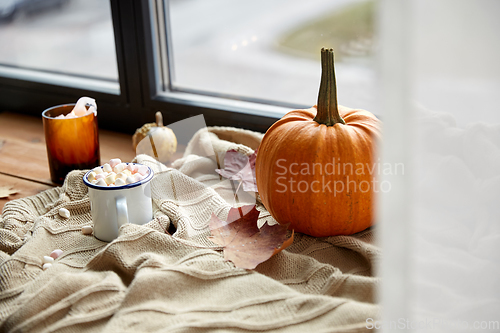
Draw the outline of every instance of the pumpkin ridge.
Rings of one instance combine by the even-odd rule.
[[[366,135],[373,139],[377,139],[381,136],[379,130],[378,132],[377,128],[369,124],[355,123],[357,124],[350,124],[351,128],[355,131],[354,132],[360,135]]]
[[[311,119],[312,120],[316,114],[317,110],[313,107],[314,108],[305,109],[301,109],[292,111],[287,113],[282,119],[287,119],[292,117],[293,116],[309,119]]]
[[[266,132],[266,134],[269,133],[274,132],[276,128],[283,126],[287,126],[293,123],[300,123],[306,121],[312,120],[312,118],[309,118],[310,114],[306,116],[299,115],[287,116],[290,114],[288,114],[273,124]],[[303,111],[301,110],[296,110],[299,111]]]
[[[366,122],[378,121],[378,118],[375,117],[369,114],[366,114],[367,111],[361,110],[357,110],[353,109],[343,114],[343,117],[346,122],[346,124],[353,123]]]
[[[348,152],[348,157],[343,158],[348,161],[348,162],[342,161],[344,170],[347,163],[356,163],[357,159],[357,153],[356,149],[357,147],[355,138],[352,135],[352,129],[350,126],[346,126],[341,129],[342,136],[339,140],[342,144],[342,150],[340,154],[343,156],[346,154],[346,149]],[[353,194],[353,193],[349,191],[349,176],[353,177],[353,171],[351,174],[347,174],[343,171],[342,178],[347,186],[348,187],[345,191],[346,200],[345,205],[350,208],[347,209],[348,212],[344,223],[347,223],[350,228],[350,232],[355,227],[357,219],[357,215],[355,211],[353,211],[353,201],[357,195],[357,193]]]

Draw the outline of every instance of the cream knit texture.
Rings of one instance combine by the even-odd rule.
[[[33,196],[8,202],[4,207],[0,221],[0,332],[314,332],[368,332],[367,318],[377,319],[380,308],[375,301],[375,293],[379,280],[374,274],[374,266],[380,256],[380,249],[374,244],[373,228],[352,236],[318,238],[296,233],[293,245],[251,270],[237,268],[232,262],[224,261],[222,249],[207,239],[210,234],[208,222],[212,212],[223,220],[233,205],[256,204],[260,214],[259,223],[276,223],[256,197],[240,190],[234,198],[235,184],[220,177],[214,170],[223,166],[224,153],[231,148],[250,155],[258,146],[263,134],[233,128],[212,127],[196,133],[188,146],[184,157],[174,162],[171,169],[144,155],[138,155],[134,161],[150,166],[156,172],[152,182],[154,219],[145,225],[128,224],[121,227],[116,241],[106,243],[81,233],[81,227],[92,224],[88,191],[82,180],[85,170],[75,170],[68,175],[62,187],[54,188]],[[48,270],[42,269],[44,255],[49,255],[55,248],[65,251]],[[60,208],[67,208],[72,213],[68,220],[57,214]],[[214,154],[206,154],[212,149]]]

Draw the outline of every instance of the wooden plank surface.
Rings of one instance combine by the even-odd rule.
[[[42,120],[35,117],[26,116],[8,113],[0,113],[0,173],[36,181],[49,185],[53,185],[50,178],[43,129]]]
[[[21,197],[38,193],[42,189],[58,186],[50,181],[50,177],[42,122],[41,118],[4,112],[0,116],[0,177],[0,186],[22,186],[22,191],[9,199]],[[123,161],[131,161],[135,156],[130,135],[102,130],[100,130],[99,135],[101,158],[102,164],[112,158],[119,158]],[[3,198],[0,202],[0,210],[7,200]]]
[[[11,195],[6,198],[0,198],[0,213],[4,206],[8,201],[20,198],[26,197],[37,194],[45,190],[52,188],[52,186],[38,183],[6,175],[0,173],[0,187],[6,187],[14,190],[18,192]]]

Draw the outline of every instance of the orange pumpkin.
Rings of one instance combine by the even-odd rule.
[[[290,224],[295,231],[318,237],[353,234],[371,226],[374,221],[374,195],[379,190],[376,175],[379,169],[375,162],[375,145],[380,136],[380,121],[368,111],[351,109],[337,104],[333,49],[321,49],[322,74],[317,106],[308,109],[291,111],[271,126],[263,138],[258,151],[256,163],[256,178],[258,190],[263,203],[272,216],[281,224]]]

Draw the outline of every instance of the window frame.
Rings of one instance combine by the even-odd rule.
[[[132,133],[144,123],[153,121],[156,111],[162,111],[166,125],[202,113],[208,126],[234,126],[264,132],[280,117],[277,112],[265,115],[265,105],[259,109],[255,103],[229,101],[224,104],[224,99],[210,98],[193,99],[186,93],[175,92],[164,94],[158,94],[155,57],[153,24],[157,24],[151,14],[151,6],[158,10],[161,0],[138,1],[134,0],[110,0],[112,18],[115,41],[120,91],[119,95],[83,88],[78,88],[60,85],[56,83],[43,83],[20,78],[0,76],[0,110],[39,116],[44,109],[56,105],[75,101],[82,96],[91,96],[98,101],[99,109],[107,111],[99,113],[99,128],[128,133]],[[194,91],[193,96],[198,95]]]

